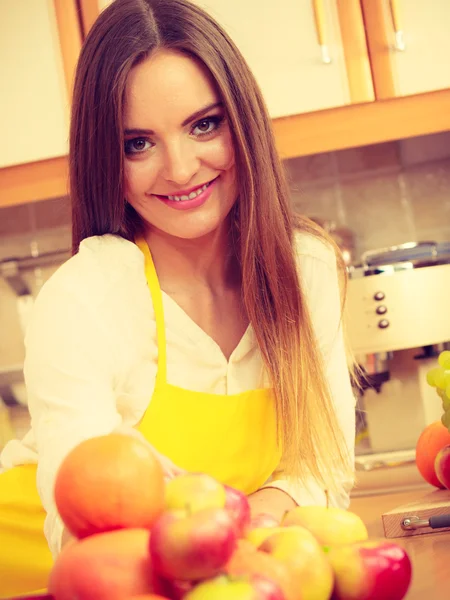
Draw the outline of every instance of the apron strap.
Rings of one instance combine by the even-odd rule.
[[[166,354],[166,343],[164,313],[161,289],[154,264],[148,244],[143,237],[139,237],[134,241],[144,255],[145,261],[145,273],[149,288],[153,304],[156,322],[157,336],[158,360],[156,382],[160,384],[165,384],[167,379]]]

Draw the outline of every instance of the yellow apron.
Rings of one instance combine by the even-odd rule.
[[[166,376],[166,344],[162,296],[156,272],[147,244],[141,239],[136,242],[145,256],[145,272],[153,303],[157,328],[158,366],[154,393],[147,409],[137,428],[154,447],[180,467],[192,472],[208,473],[225,483],[249,494],[260,488],[278,466],[281,455],[276,433],[275,409],[271,389],[259,389],[233,395],[218,395],[191,391],[168,384]],[[45,589],[52,560],[43,532],[45,514],[36,490],[36,465],[29,465],[12,469],[0,475],[0,598]]]

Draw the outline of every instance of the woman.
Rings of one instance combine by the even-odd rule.
[[[74,256],[57,270],[40,292],[26,337],[25,375],[33,427],[22,442],[13,441],[4,449],[0,504],[0,592],[10,594],[44,588],[51,563],[67,536],[57,514],[52,495],[55,472],[67,452],[85,438],[118,430],[143,436],[155,448],[169,478],[182,470],[207,472],[247,493],[254,513],[269,512],[278,517],[297,504],[331,504],[346,507],[353,481],[354,403],[343,342],[338,271],[342,264],[330,241],[308,219],[293,220],[285,181],[262,97],[245,61],[229,38],[207,14],[185,0],[117,0],[102,13],[89,34],[79,60],[74,91],[70,156]]]

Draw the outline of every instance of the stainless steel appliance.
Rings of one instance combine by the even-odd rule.
[[[362,415],[367,428],[367,442],[357,458],[357,469],[368,471],[395,466],[410,466],[412,470],[410,474],[418,484],[421,480],[414,465],[415,447],[418,436],[426,425],[440,418],[442,411],[441,404],[435,392],[426,382],[426,373],[436,364],[439,352],[450,345],[450,243],[419,242],[364,253],[360,265],[349,268],[348,296],[345,315],[350,344],[358,362],[367,374],[360,397]]]

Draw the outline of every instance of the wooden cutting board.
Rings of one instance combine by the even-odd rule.
[[[406,530],[402,528],[402,523],[405,518],[416,516],[422,519],[428,519],[433,516],[438,516],[446,514],[450,514],[450,490],[437,490],[425,495],[416,501],[402,505],[388,512],[382,514],[382,520],[385,537],[389,538],[408,537],[432,533],[450,531],[450,527],[435,529],[428,527],[423,527],[413,530]]]

